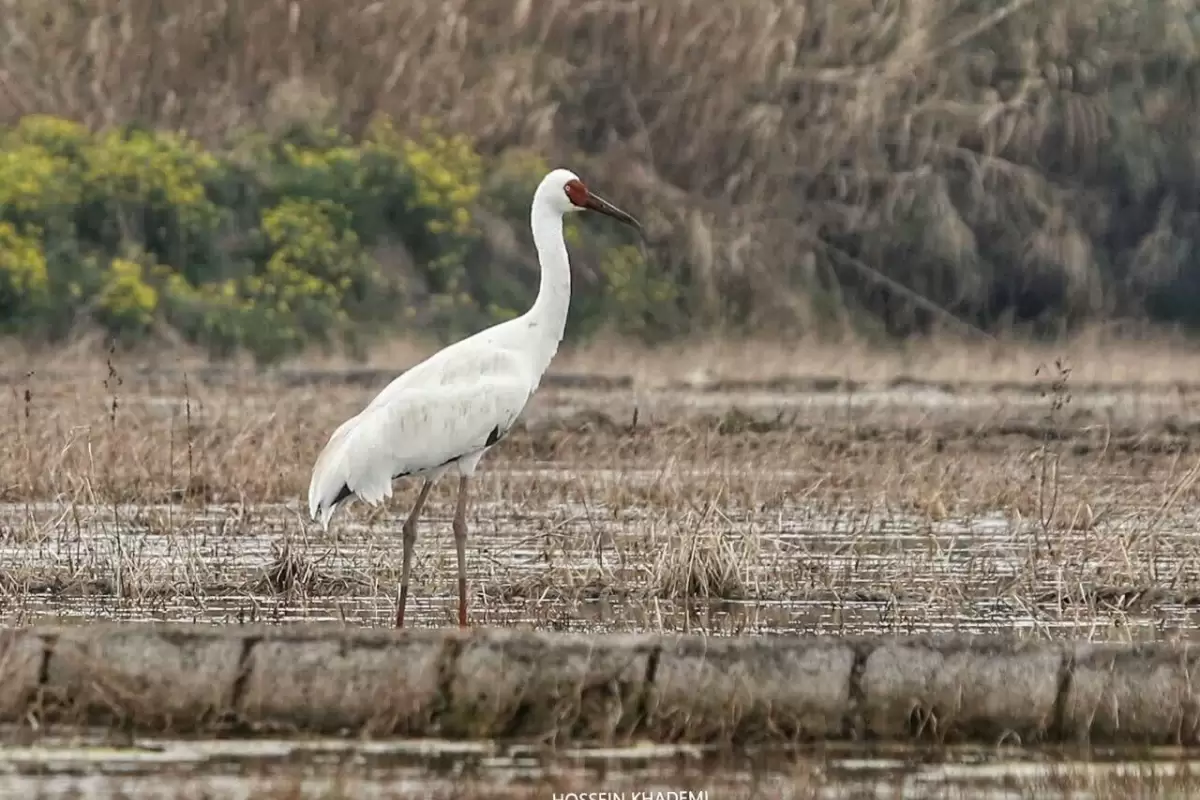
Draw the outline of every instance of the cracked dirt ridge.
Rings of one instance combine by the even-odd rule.
[[[643,740],[737,744],[848,740],[1013,743],[1069,741],[1122,744],[1191,744],[1200,742],[1200,679],[1194,677],[1200,650],[1187,643],[1099,644],[976,637],[712,637],[642,634],[572,635],[510,630],[386,630],[317,625],[223,627],[180,624],[101,624],[96,626],[0,628],[0,723],[41,726],[99,724],[153,733],[319,733],[329,735],[412,735],[457,739],[533,737],[549,742]]]

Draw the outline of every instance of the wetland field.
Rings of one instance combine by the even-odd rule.
[[[1190,639],[1200,613],[1200,538],[1195,534],[1200,463],[1200,354],[1173,343],[1103,345],[1090,341],[1037,351],[1015,345],[932,345],[909,354],[852,347],[706,347],[650,353],[599,348],[562,354],[515,430],[482,462],[469,519],[468,574],[473,624],[569,631],[655,631],[730,634],[986,633],[1111,641]],[[6,625],[164,619],[212,624],[333,620],[349,625],[388,626],[395,614],[400,524],[419,487],[405,482],[381,509],[354,503],[323,533],[303,507],[310,468],[330,432],[420,353],[395,346],[363,365],[310,362],[263,372],[178,359],[8,353],[0,405],[0,613]],[[548,797],[571,792],[707,791],[709,796],[799,797],[1116,796],[1200,789],[1197,768],[1186,751],[1119,753],[819,749],[715,766],[703,751],[642,749],[562,755],[498,745],[480,749],[431,743],[225,742],[116,741],[96,730],[49,738],[15,730],[0,762],[0,795],[28,797],[367,797],[415,791],[444,796]],[[436,486],[420,525],[407,618],[418,627],[455,623],[454,553],[450,533],[454,481]]]

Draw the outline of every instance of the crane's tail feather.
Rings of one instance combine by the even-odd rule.
[[[336,510],[336,506],[332,507],[324,507],[318,508],[316,512],[311,515],[312,519],[320,524],[323,530],[327,532],[329,527],[330,522]]]
[[[351,489],[349,482],[342,480],[336,484],[326,479],[323,474],[321,480],[315,475],[309,491],[310,517],[321,525],[327,531],[331,520],[339,508],[357,498],[375,506],[392,495],[391,481],[377,479],[366,481],[356,489]]]
[[[330,522],[337,509],[355,496],[355,492],[351,490],[347,484],[343,483],[341,488],[335,496],[327,502],[323,500],[314,492],[310,497],[310,515],[313,520],[321,524],[323,529],[327,531]]]
[[[308,495],[310,518],[319,523],[326,531],[337,508],[348,498],[355,493],[350,489],[346,478],[342,455],[342,446],[346,436],[352,429],[358,419],[357,415],[342,423],[332,434],[315,462],[310,480]]]

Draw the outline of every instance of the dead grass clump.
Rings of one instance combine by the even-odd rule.
[[[673,599],[695,598],[736,600],[749,597],[749,579],[756,557],[748,536],[698,526],[692,527],[685,521],[680,523],[680,528],[668,536],[665,542],[661,542],[650,570],[648,593],[657,597]]]
[[[273,557],[263,576],[254,583],[254,591],[298,597],[313,595],[333,595],[349,593],[354,587],[353,582],[345,576],[328,573],[318,569],[318,562],[295,549],[287,537],[272,544]]]

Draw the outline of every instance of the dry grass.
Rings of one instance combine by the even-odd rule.
[[[707,389],[634,377],[673,360],[662,354],[606,349],[563,354],[572,381],[547,380],[516,432],[488,456],[474,499],[469,566],[476,620],[486,624],[529,624],[560,628],[844,631],[1017,630],[1040,636],[1156,638],[1189,628],[1200,593],[1200,550],[1186,533],[1198,494],[1192,434],[1200,416],[1187,385],[1166,393],[1158,380],[1186,370],[1191,355],[1146,357],[1145,345],[1078,347],[1093,387],[1049,374],[997,389],[995,362],[1032,363],[1036,355],[1016,349],[976,365],[973,350],[944,344],[930,363],[959,364],[958,380],[937,386],[896,385],[912,363],[905,354],[849,347],[841,360],[844,382],[785,388],[766,371],[783,356],[735,356],[732,346],[694,351],[713,379]],[[14,377],[0,408],[0,608],[12,622],[60,616],[247,620],[321,617],[374,624],[389,620],[399,568],[399,524],[417,488],[403,483],[386,508],[352,506],[326,535],[306,519],[302,501],[313,459],[332,427],[359,408],[386,378],[360,385],[327,377],[305,383],[296,370],[259,375],[158,354],[140,363],[87,358],[81,353],[7,361]],[[412,613],[425,625],[452,619],[453,549],[446,546],[453,487],[445,483],[432,496],[417,551]],[[1127,369],[1106,388],[1099,361]],[[627,365],[628,384],[613,380],[613,361]],[[583,380],[597,372],[609,375],[599,387]],[[721,389],[728,373],[744,383]]]
[[[99,126],[130,122],[186,130],[212,141],[246,129],[277,129],[296,121],[338,124],[357,132],[380,111],[413,126],[427,116],[474,136],[489,153],[520,145],[604,178],[605,188],[646,215],[661,265],[685,277],[695,317],[810,327],[867,305],[895,328],[931,311],[910,305],[909,289],[965,314],[1034,316],[1043,302],[1065,320],[1078,313],[1143,315],[1147,296],[1176,283],[1186,265],[1196,213],[1184,187],[1196,177],[1194,60],[1188,4],[1128,7],[1116,1],[1085,9],[1070,1],[942,4],[763,0],[735,5],[683,0],[657,3],[457,0],[386,5],[369,0],[229,3],[207,0],[177,7],[148,0],[106,0],[79,7],[5,0],[6,37],[0,49],[0,121],[37,111],[62,114]]]

